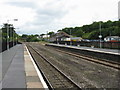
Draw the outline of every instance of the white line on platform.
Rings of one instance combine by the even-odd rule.
[[[48,87],[43,78],[42,75],[39,70],[32,57],[27,47],[25,46],[28,53],[33,64],[36,70],[40,80],[42,82],[43,86],[45,89],[45,90],[49,90]]]

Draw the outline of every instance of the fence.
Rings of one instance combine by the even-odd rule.
[[[0,43],[3,45],[1,47],[3,48],[0,48],[0,52],[2,52],[6,50],[7,50],[7,42],[3,41],[5,42]],[[17,44],[19,42],[15,41],[13,44],[13,42],[9,42],[9,48],[10,48]]]

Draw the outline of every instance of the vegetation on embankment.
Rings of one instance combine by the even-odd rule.
[[[110,20],[106,22],[101,22],[103,21],[99,22],[93,22],[92,24],[88,25],[84,25],[80,27],[76,27],[64,28],[60,30],[57,31],[63,31],[69,34],[70,34],[70,29],[71,31],[71,35],[77,37],[81,37],[85,39],[99,39],[100,31],[100,23],[101,25],[101,31],[102,39],[106,37],[107,36],[120,36],[120,21],[110,21]]]

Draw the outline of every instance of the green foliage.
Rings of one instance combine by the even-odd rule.
[[[71,31],[71,35],[78,37],[81,37],[87,39],[99,39],[99,37],[98,37],[100,34],[100,23],[101,23],[101,33],[103,37],[102,38],[102,39],[107,36],[113,35],[116,36],[120,36],[120,21],[112,21],[108,20],[110,21],[104,22],[100,21],[100,22],[93,22],[92,24],[88,25],[84,25],[81,27],[77,27],[73,28],[69,27],[71,28],[64,28],[61,30],[57,30],[59,31],[63,31],[67,33],[68,34],[70,34],[70,29]]]
[[[46,34],[40,34],[41,38],[42,37]]]
[[[86,33],[82,35],[82,38],[87,39],[90,37],[90,33]]]
[[[77,31],[72,34],[73,35],[78,37],[82,37],[83,33],[84,32],[80,29],[81,30],[75,30]]]
[[[5,42],[7,41],[7,36],[9,36],[9,39],[8,39],[11,42],[14,40],[15,41],[17,36],[18,37],[18,35],[16,33],[14,29],[15,29],[12,24],[8,24],[6,23],[6,24],[3,24],[3,27],[1,28],[1,31],[2,31],[2,41]],[[7,30],[8,30],[8,31]],[[7,33],[8,32],[8,33]]]
[[[35,34],[37,35],[28,35],[24,34],[20,37],[22,41],[29,42],[36,42],[40,41],[38,37],[40,35]]]
[[[93,22],[92,24],[88,25],[84,25],[80,27],[76,27],[72,28],[74,27],[68,27],[70,28],[67,27],[60,30],[58,30],[58,32],[61,31],[63,31],[70,35],[70,34],[75,37],[81,37],[85,39],[99,39],[100,31],[100,23],[101,23],[101,29],[102,39],[107,36],[111,36],[109,35],[114,36],[112,35],[116,36],[120,36],[120,21],[112,21],[108,20],[110,21],[104,22],[100,21],[100,22]],[[33,42],[37,42],[41,40],[39,38],[38,39],[39,35],[35,34],[37,35],[28,35],[24,34],[21,36],[19,36],[22,41]],[[2,28],[3,36],[3,40],[5,41],[7,36],[6,32],[7,34],[6,27],[7,29],[7,24],[4,24],[4,27]],[[12,31],[15,35],[16,37],[17,35],[14,30],[14,27],[11,28]],[[44,40],[43,36],[46,34],[41,34],[40,37],[42,41],[43,40]],[[54,32],[48,32],[47,35],[51,35],[50,36],[54,34]],[[12,36],[10,39],[12,40]]]
[[[50,36],[54,34],[54,32],[49,32],[48,35],[50,35]]]

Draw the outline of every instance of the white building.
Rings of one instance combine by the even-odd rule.
[[[43,38],[49,38],[51,36],[49,35],[45,35],[47,34],[43,35]]]
[[[108,36],[104,38],[104,41],[120,41],[120,37],[118,36]]]

